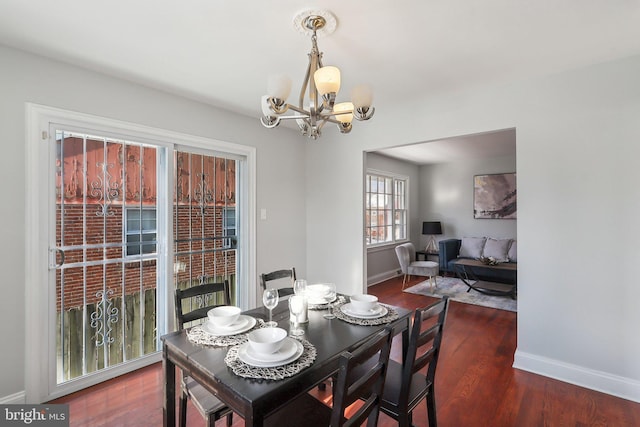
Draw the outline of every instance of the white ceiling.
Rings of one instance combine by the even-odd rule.
[[[310,42],[308,37],[293,29],[293,16],[306,9],[327,9],[337,17],[337,30],[332,34],[317,40],[326,65],[337,65],[342,69],[343,92],[348,94],[353,86],[363,82],[373,85],[378,119],[384,109],[402,105],[407,98],[433,96],[440,93],[463,90],[507,80],[525,79],[633,55],[640,54],[640,0],[449,0],[445,1],[427,0],[325,0],[321,1],[279,0],[260,1],[180,0],[0,0],[0,43],[105,73],[255,117],[260,115],[259,99],[266,92],[266,81],[269,73],[284,73],[292,76],[294,87],[290,101],[295,102],[306,67]]]
[[[516,155],[516,129],[507,129],[494,132],[488,132],[480,134],[448,138],[446,139],[406,145],[377,150],[376,153],[410,162],[419,165],[423,165],[465,160],[470,159],[491,158]]]

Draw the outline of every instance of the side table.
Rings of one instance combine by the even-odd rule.
[[[437,252],[433,252],[421,250],[422,251],[416,251],[416,259],[420,261],[420,257],[424,257],[423,258],[422,260],[427,261],[433,261],[439,263],[439,253]]]

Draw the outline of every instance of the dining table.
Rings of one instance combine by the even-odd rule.
[[[354,349],[381,330],[390,326],[393,334],[402,336],[403,355],[408,342],[408,328],[411,311],[396,306],[385,306],[396,315],[388,323],[372,324],[357,324],[346,320],[344,315],[329,320],[323,316],[327,310],[308,310],[308,322],[298,325],[305,331],[301,338],[315,347],[315,358],[311,364],[293,375],[280,379],[247,378],[236,374],[225,362],[225,358],[232,348],[228,346],[204,345],[190,341],[186,329],[162,336],[164,384],[164,395],[163,418],[164,426],[172,427],[176,425],[176,366],[217,397],[245,421],[245,426],[261,427],[268,416],[299,395],[308,391],[337,373],[340,354]],[[284,299],[273,310],[273,318],[280,327],[289,331],[293,326],[290,322],[288,302]],[[268,312],[263,306],[243,313],[257,319],[268,319]]]

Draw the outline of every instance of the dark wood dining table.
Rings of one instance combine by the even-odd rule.
[[[163,414],[164,426],[176,426],[176,367],[180,368],[221,400],[245,420],[245,426],[262,426],[266,417],[300,394],[308,391],[337,372],[339,356],[345,351],[352,350],[377,332],[391,325],[395,334],[402,334],[403,354],[408,340],[408,324],[411,311],[398,307],[393,307],[399,315],[397,319],[388,324],[369,326],[356,325],[339,319],[326,319],[322,316],[327,311],[309,310],[309,322],[301,325],[305,333],[303,337],[313,344],[317,351],[316,359],[312,365],[291,377],[280,380],[260,380],[244,378],[234,374],[224,361],[228,348],[198,345],[190,342],[184,330],[168,334],[161,338],[163,343],[164,401]],[[288,303],[285,299],[273,311],[273,319],[277,321],[280,327],[290,330]],[[267,319],[268,311],[262,307],[244,313],[256,318]]]

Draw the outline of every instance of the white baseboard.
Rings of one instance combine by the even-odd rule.
[[[11,395],[0,397],[0,404],[25,404],[26,402],[26,394],[24,391],[20,391],[22,392],[15,393]]]
[[[527,353],[516,350],[514,360],[513,367],[519,369],[590,389],[632,401],[640,403],[640,382],[632,379],[615,375],[605,372],[594,370]]]
[[[367,286],[371,286],[382,282],[389,279],[396,277],[401,274],[398,270],[392,270],[390,271],[384,272],[373,276],[367,277]]]

